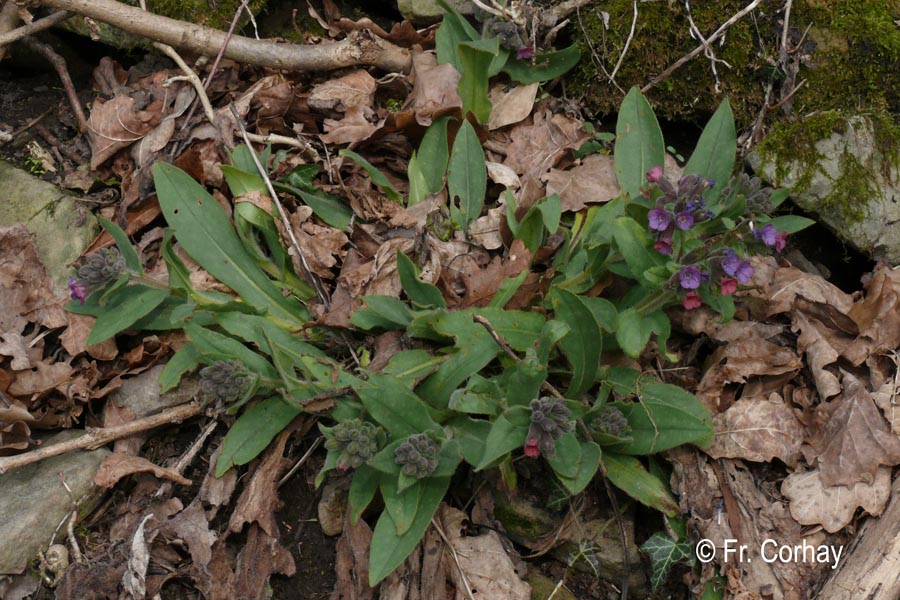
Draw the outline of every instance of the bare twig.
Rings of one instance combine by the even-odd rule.
[[[278,488],[282,487],[299,469],[302,465],[306,463],[312,454],[322,442],[324,438],[320,435],[313,443],[310,447],[284,476],[280,480],[277,485]]]
[[[186,78],[192,85],[197,93],[198,98],[204,110],[206,117],[213,126],[216,123],[214,110],[205,91],[205,88],[199,77],[172,47],[166,44],[155,42],[152,45],[171,58],[185,74]]]
[[[60,10],[33,22],[8,32],[0,36],[0,46],[4,46],[49,28],[74,16],[74,13],[64,10]],[[14,2],[9,3],[14,5]]]
[[[234,36],[230,39],[223,56],[244,64],[296,71],[327,71],[356,65],[372,65],[391,72],[408,72],[411,66],[411,53],[364,30],[355,30],[344,40],[330,44],[314,45],[282,44],[239,36]],[[215,56],[223,45],[227,34],[221,31],[156,15],[114,0],[40,0],[41,5],[66,10],[106,23],[130,33],[165,43],[182,50],[188,50],[206,56]]]
[[[699,46],[678,60],[666,69],[642,88],[640,92],[645,92],[667,78],[675,71],[704,51],[707,46],[720,37],[732,26],[758,6],[763,0],[754,0],[730,18],[724,23]]]
[[[472,593],[472,587],[460,562],[458,554],[456,550],[450,542],[445,533],[438,522],[436,518],[432,517],[431,523],[442,539],[447,547],[460,575],[462,583],[465,588],[467,597],[471,600],[475,600],[475,599]]]
[[[720,62],[730,69],[731,65],[725,61],[717,58],[709,42],[704,36],[693,20],[690,4],[690,0],[685,0],[686,14],[692,35],[697,37],[705,47],[704,52],[705,56],[709,59],[711,68],[715,81],[715,91],[718,95],[720,91],[720,82],[716,66],[716,62]]]
[[[200,451],[207,438],[213,433],[218,424],[217,420],[211,420],[192,444],[191,446],[170,469],[179,475],[183,475],[184,471]],[[170,481],[163,482],[155,493],[153,497],[160,497],[168,493],[172,486]]]
[[[58,149],[58,151],[78,165],[85,161],[85,157],[81,156],[72,148],[71,144],[64,143],[46,129],[43,125],[36,123],[34,126],[35,131],[45,140],[54,147]]]
[[[320,280],[310,267],[300,246],[286,212],[279,198],[272,185],[266,169],[261,163],[251,145],[242,120],[233,102],[229,105],[233,115],[241,131],[245,138],[245,142],[250,150],[250,154],[263,180],[272,199],[276,206],[293,248],[299,258],[305,275],[313,286],[320,300],[326,308],[331,304]]]
[[[623,546],[623,563],[625,574],[622,585],[620,600],[628,600],[628,579],[630,571],[628,552],[629,552],[627,533],[619,506],[613,489],[608,479],[607,470],[601,458],[599,466],[604,485],[614,513],[620,532],[621,542]],[[494,341],[503,349],[504,353],[517,363],[522,361],[503,339],[486,318],[477,314],[473,316],[473,320],[483,326]],[[541,389],[548,392],[561,401],[566,399],[554,386],[545,381],[541,385]],[[577,419],[578,425],[587,440],[593,443],[593,437],[582,419]]]
[[[580,6],[576,6],[576,16],[583,35],[583,38],[590,49],[592,58],[597,66],[616,88],[624,95],[626,91],[612,79],[603,62],[593,45],[591,37],[587,32],[581,17]],[[491,142],[490,139],[484,146],[488,148],[487,144]],[[502,153],[506,153],[505,148]],[[492,147],[488,149],[494,150]]]
[[[74,85],[69,74],[65,59],[54,51],[49,45],[32,38],[25,38],[23,42],[32,49],[45,57],[52,65],[57,72],[79,124],[81,133],[87,133],[89,129],[88,122],[75,90]]]
[[[84,435],[74,439],[33,450],[22,454],[0,458],[0,474],[55,456],[76,450],[92,450],[103,446],[113,441],[165,425],[182,422],[201,413],[201,406],[196,403],[187,403],[170,408],[151,416],[143,418],[118,426],[106,428],[89,428]]]

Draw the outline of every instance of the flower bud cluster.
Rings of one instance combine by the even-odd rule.
[[[411,436],[395,449],[395,464],[399,465],[404,475],[420,479],[427,477],[435,471],[438,465],[437,456],[440,450],[440,444],[428,433],[420,433]]]
[[[595,431],[599,433],[621,438],[628,436],[632,430],[624,414],[616,407],[609,404],[603,404],[599,410],[599,414],[591,421],[591,428]]]
[[[357,420],[339,422],[334,428],[325,433],[326,437],[325,447],[330,450],[334,450],[340,453],[337,462],[338,470],[345,471],[349,469],[355,469],[374,456],[379,451],[379,444],[378,439],[381,432],[380,428],[371,423]]]
[[[242,398],[247,389],[248,381],[246,369],[241,362],[234,360],[218,361],[200,370],[200,386],[201,396],[205,402],[211,403],[220,408],[233,404]]]
[[[573,431],[575,423],[571,418],[571,412],[562,399],[550,397],[542,397],[531,401],[531,424],[526,439],[524,450],[525,455],[533,458],[542,454],[551,458],[555,453],[555,441],[564,434]]]
[[[114,279],[126,269],[124,258],[116,247],[102,248],[86,256],[77,270],[77,277],[70,277],[68,284],[72,300],[79,300],[82,304],[89,294]]]

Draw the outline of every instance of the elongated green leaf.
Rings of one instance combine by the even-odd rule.
[[[661,286],[648,281],[644,274],[658,264],[656,256],[647,249],[649,245],[646,230],[630,217],[618,217],[615,222],[613,232],[616,245],[623,256],[633,276],[640,281],[646,281],[652,290]]]
[[[296,326],[305,322],[306,312],[302,305],[284,296],[279,288],[274,285],[246,251],[219,203],[187,174],[171,165],[156,163],[153,170],[157,192],[161,208],[168,222],[175,230],[179,242],[192,257],[213,276],[239,294],[246,303],[267,311],[268,315],[290,326]]]
[[[498,290],[489,303],[489,307],[503,308],[513,297],[524,282],[528,274],[528,270],[523,270],[518,276],[505,279],[501,284]]]
[[[447,133],[447,126],[451,117],[445,116],[434,120],[424,134],[417,156],[420,168],[425,178],[428,191],[433,194],[438,193],[444,186],[444,178],[446,174],[449,160],[449,147]]]
[[[451,63],[460,74],[462,70],[457,48],[461,42],[478,40],[482,37],[456,9],[442,0],[437,0],[438,3],[446,12],[436,33],[435,39],[438,64]]]
[[[273,396],[250,407],[237,419],[224,438],[216,466],[216,476],[220,477],[233,466],[247,464],[262,452],[276,435],[282,431],[302,410],[290,405],[277,396]]]
[[[674,540],[666,534],[661,532],[655,532],[640,548],[650,559],[652,571],[651,583],[654,591],[664,584],[672,567],[679,562],[690,564],[693,559],[693,547],[690,540],[684,540],[678,541]]]
[[[100,216],[99,221],[103,227],[111,236],[116,243],[116,245],[125,261],[127,268],[135,273],[142,275],[143,271],[138,253],[131,244],[126,233],[116,224]]]
[[[398,299],[386,296],[363,296],[367,306],[356,310],[351,317],[351,323],[357,327],[366,330],[380,328],[388,330],[403,330],[412,322],[413,313],[407,305]]]
[[[424,282],[419,279],[416,267],[412,261],[402,251],[397,250],[397,268],[402,287],[413,304],[421,308],[446,308],[446,303],[439,289],[432,284]]]
[[[373,587],[403,563],[424,535],[433,517],[449,486],[450,478],[430,478],[423,481],[418,507],[415,517],[407,531],[402,535],[397,535],[397,528],[388,511],[383,512],[376,525],[371,541],[369,567],[369,585]]]
[[[264,317],[232,312],[225,312],[215,315],[216,323],[229,333],[237,337],[254,344],[260,351],[269,353],[268,341],[270,340],[295,357],[295,361],[303,356],[311,356],[320,360],[329,360],[327,355],[318,348],[303,340],[301,336],[290,333],[279,327]]]
[[[236,168],[246,173],[254,174],[258,174],[258,170],[251,154],[256,153],[262,165],[268,165],[269,160],[271,153],[271,146],[267,145],[261,153],[257,153],[245,144],[240,144],[231,152],[229,152],[229,158],[232,165]]]
[[[315,215],[327,224],[341,230],[346,230],[349,225],[353,215],[352,209],[345,203],[333,196],[314,188],[310,189],[304,189],[280,182],[273,182],[273,187],[279,191],[285,191],[300,197],[312,210]]]
[[[492,423],[486,420],[466,417],[458,417],[445,424],[453,433],[453,437],[459,441],[460,447],[464,460],[474,467],[480,463],[484,454],[485,442],[491,429]]]
[[[192,322],[185,325],[185,331],[198,352],[205,357],[212,360],[226,360],[235,359],[243,363],[248,370],[273,380],[278,379],[278,374],[274,367],[265,358],[249,349],[236,339],[209,329],[201,327]]]
[[[440,427],[431,419],[426,404],[414,393],[406,388],[403,382],[391,376],[372,373],[367,382],[358,386],[356,390],[368,413],[395,438],[402,438],[429,430],[436,430]]]
[[[646,183],[646,173],[656,166],[664,166],[665,148],[662,134],[657,120],[649,104],[637,87],[633,87],[626,96],[621,106],[617,122],[614,155],[615,170],[618,182],[622,191],[630,195],[633,200],[639,198],[641,186]]]
[[[449,165],[448,185],[451,204],[451,217],[455,225],[462,231],[467,231],[470,222],[479,217],[483,207],[487,183],[487,174],[484,154],[476,133],[469,121],[464,121],[454,142]],[[455,199],[459,200],[458,206]]]
[[[488,96],[489,82],[491,63],[500,53],[499,38],[491,38],[474,41],[465,41],[458,44],[457,49],[460,64],[462,68],[458,89],[462,104],[462,112],[464,117],[471,112],[479,123],[486,123],[490,116],[492,106]]]
[[[407,175],[409,183],[409,190],[407,204],[409,206],[415,205],[424,200],[428,193],[428,183],[417,154],[414,150],[408,162]]]
[[[499,349],[487,333],[475,330],[459,347],[458,351],[454,353],[442,363],[437,372],[427,378],[418,388],[418,394],[427,401],[430,406],[437,409],[445,409],[452,394],[463,382],[489,364],[497,354]]]
[[[650,474],[636,458],[607,452],[603,458],[607,476],[614,485],[636,500],[649,507],[660,511],[672,517],[678,513],[678,504],[669,492],[664,483],[654,475]]]
[[[484,443],[484,450],[480,461],[475,470],[479,471],[489,467],[508,453],[525,445],[528,430],[528,426],[523,424],[514,424],[503,414],[491,423],[491,428]]]
[[[264,180],[258,175],[255,165],[252,172],[245,171],[233,166],[225,165],[221,165],[221,169],[231,192],[235,196],[240,196],[252,192],[266,192],[266,186]]]
[[[378,472],[364,464],[355,470],[348,493],[348,501],[351,523],[356,523],[364,511],[371,502],[375,494],[378,489],[381,476]]]
[[[86,341],[88,345],[96,344],[106,340],[131,326],[143,317],[147,315],[163,302],[169,295],[168,290],[153,288],[142,285],[132,285],[121,289],[112,296],[103,311],[99,315]]]
[[[378,169],[357,153],[347,149],[341,149],[338,155],[348,157],[365,169],[371,179],[386,195],[391,200],[400,203],[404,202],[402,196],[386,176]]]
[[[514,81],[523,84],[546,81],[557,78],[572,69],[578,62],[580,58],[580,52],[576,46],[572,45],[562,50],[536,55],[533,60],[508,60],[503,69]]]
[[[632,307],[618,313],[616,321],[616,328],[615,332],[616,340],[622,350],[631,357],[637,358],[646,346],[653,332],[657,334],[661,351],[665,351],[665,345],[670,333],[670,326],[667,315],[662,311],[656,311],[647,315],[641,315]]]
[[[581,459],[581,448],[577,438],[572,431],[563,435],[556,440],[555,445],[556,451],[550,456],[544,457],[553,470],[562,478],[573,478],[577,475],[579,466]]]
[[[409,530],[413,523],[419,507],[420,499],[424,486],[422,482],[412,479],[402,490],[398,484],[398,479],[385,476],[381,478],[381,490],[385,505],[385,510],[390,516],[395,526],[397,535],[401,536]]]
[[[446,360],[446,356],[434,356],[424,350],[405,350],[392,356],[387,366],[382,369],[382,373],[393,376],[400,380],[411,389],[417,381],[433,373]]]
[[[454,411],[473,414],[494,415],[501,409],[503,400],[502,390],[495,380],[485,378],[476,374],[469,379],[465,388],[458,389],[452,393],[449,402],[449,408]]]
[[[635,455],[645,455],[663,451],[681,445],[691,443],[703,448],[709,446],[715,437],[710,413],[694,395],[676,386],[669,384],[648,384],[638,386],[639,402],[620,402],[614,403],[624,414],[632,430],[633,441],[623,444],[609,447],[610,451],[622,454]]]
[[[569,325],[570,331],[559,343],[572,368],[572,378],[566,393],[567,397],[577,399],[593,385],[599,366],[602,339],[600,329],[590,309],[582,302],[580,297],[561,289],[553,289],[551,299],[557,319]]]
[[[160,374],[159,381],[161,388],[161,394],[177,387],[184,374],[193,370],[201,363],[201,355],[190,342],[181,348],[176,352],[165,366]]]
[[[773,218],[768,222],[775,226],[779,232],[795,233],[815,224],[814,220],[805,217],[794,215],[784,215]]]
[[[737,148],[736,141],[736,133],[733,115],[728,99],[722,102],[705,127],[690,158],[684,168],[684,174],[696,174],[715,181],[714,186],[705,193],[707,200],[712,201],[716,199],[727,185],[732,172],[734,168]]]
[[[573,477],[567,477],[557,472],[557,476],[570,495],[575,495],[583,491],[593,478],[599,467],[602,452],[599,446],[592,442],[585,442],[580,445],[580,455],[575,474]]]

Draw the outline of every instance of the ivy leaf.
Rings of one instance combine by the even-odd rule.
[[[652,571],[651,582],[654,592],[665,582],[672,567],[679,562],[690,564],[692,560],[692,546],[689,540],[676,541],[663,532],[656,532],[639,548],[650,558]]]

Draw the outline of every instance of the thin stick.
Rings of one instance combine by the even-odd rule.
[[[205,115],[211,124],[215,125],[215,112],[209,100],[202,82],[199,77],[187,64],[175,50],[171,46],[155,41],[152,45],[163,52],[173,60],[185,74],[186,77],[195,89],[199,100],[204,110]]]
[[[620,531],[621,542],[623,546],[623,563],[625,574],[622,583],[621,600],[628,600],[628,579],[630,571],[628,552],[629,551],[627,533],[619,506],[607,475],[607,470],[601,458],[599,465],[602,479]],[[522,361],[503,339],[486,318],[480,315],[474,315],[473,320],[483,326],[492,338],[514,362],[518,363]],[[545,380],[540,387],[560,400],[565,400],[564,396],[553,386]],[[592,435],[582,419],[577,419],[578,424],[588,442],[593,442]]]
[[[59,10],[45,17],[1,35],[0,36],[0,47],[17,41],[23,38],[34,34],[51,27],[75,15],[74,13],[64,10]]]
[[[436,518],[432,517],[431,523],[446,545],[453,559],[462,580],[463,585],[466,590],[466,594],[469,600],[475,600],[472,593],[471,588],[472,587],[461,565],[457,552],[448,539],[438,522]]]
[[[733,25],[757,7],[763,0],[754,0],[749,4],[734,15],[721,26],[699,46],[678,60],[642,88],[640,92],[645,92],[667,78],[675,71],[704,51],[707,45],[711,43],[720,37]]]
[[[218,421],[212,420],[195,440],[189,449],[184,453],[170,470],[182,476],[187,466],[191,463],[202,448],[206,440],[213,432],[218,425]],[[171,481],[165,481],[157,490],[153,497],[161,497],[171,489],[172,485]]]
[[[630,32],[619,58],[610,76],[610,80],[614,82],[615,77],[631,44],[634,35],[638,14],[638,7],[637,0],[634,0],[634,13],[632,22]]]
[[[46,58],[52,64],[58,75],[62,83],[68,98],[79,124],[81,134],[89,131],[88,122],[75,90],[74,85],[69,74],[65,59],[54,51],[49,45],[32,38],[26,38],[23,43]]]
[[[0,474],[55,456],[67,453],[74,450],[93,450],[116,440],[165,425],[179,423],[200,414],[202,409],[198,403],[186,403],[163,411],[154,415],[140,419],[118,426],[106,428],[88,428],[85,434],[77,438],[49,446],[36,449],[22,454],[0,458]]]
[[[299,258],[305,275],[312,284],[320,300],[327,309],[331,303],[317,275],[311,269],[301,249],[285,210],[279,198],[272,185],[266,169],[261,163],[249,140],[242,120],[233,102],[230,105],[232,113],[250,151],[251,156],[257,168],[267,187],[269,193],[278,210],[292,246]]]
[[[310,447],[289,471],[288,473],[284,475],[278,483],[277,488],[282,487],[296,472],[301,466],[307,462],[309,458],[322,442],[324,438],[320,436],[313,443]]]

